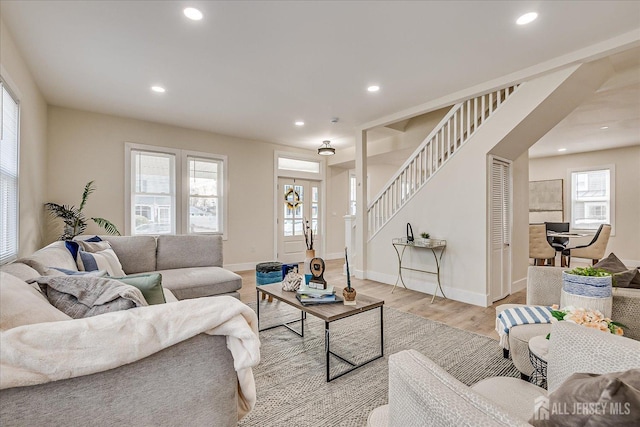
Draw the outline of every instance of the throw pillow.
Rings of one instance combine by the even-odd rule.
[[[614,287],[636,287],[640,288],[640,286],[634,286],[633,281],[637,274],[638,274],[636,269],[629,270],[617,257],[614,253],[610,253],[607,257],[601,260],[593,266],[596,268],[600,268],[608,272],[612,273],[613,278],[612,283]]]
[[[529,422],[535,426],[541,427],[556,426],[623,426],[640,425],[640,369],[633,369],[623,372],[617,372],[599,375],[598,374],[580,373],[573,374],[552,393],[548,396],[548,406],[544,412],[537,410]],[[548,415],[548,419],[535,419],[546,418],[539,415]]]
[[[77,242],[80,241],[69,240],[71,241],[65,241],[65,245],[67,249],[71,254],[74,259],[77,259],[77,257],[79,246]],[[103,240],[97,235],[93,237],[82,241],[91,242],[99,242]]]
[[[149,274],[142,274],[130,275],[122,277],[113,277],[111,278],[135,287],[141,291],[145,299],[149,305],[161,304],[166,303],[162,286],[162,275],[159,273],[153,273]]]
[[[0,330],[5,331],[12,328],[25,325],[66,320],[70,320],[71,318],[51,305],[40,291],[35,289],[24,281],[14,276],[3,271],[0,271]]]
[[[605,270],[611,273],[616,273],[623,272],[629,269],[618,259],[616,255],[612,251],[606,258],[602,259],[592,267],[596,268],[600,268]]]
[[[140,291],[134,287],[112,279],[92,276],[44,276],[38,279],[38,283],[49,302],[55,307],[69,316],[75,318],[81,318],[148,305]]]
[[[78,241],[78,250],[77,263],[79,271],[92,271],[104,269],[111,276],[124,276],[125,274],[118,258],[108,242],[94,242]]]

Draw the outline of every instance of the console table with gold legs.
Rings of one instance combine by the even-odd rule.
[[[437,279],[437,286],[433,294],[431,302],[432,304],[434,301],[439,288],[443,298],[447,299],[441,287],[440,274],[440,267],[443,254],[446,248],[446,240],[432,239],[420,239],[410,242],[405,238],[393,238],[392,243],[398,258],[398,276],[392,290],[392,294],[394,292],[399,280],[405,288],[408,289],[404,282],[402,274],[402,269],[421,272],[436,275]],[[402,265],[404,253],[407,247],[410,247],[420,249],[427,249],[431,251],[435,261],[436,267],[435,271],[407,267]],[[398,250],[400,246],[402,250]]]

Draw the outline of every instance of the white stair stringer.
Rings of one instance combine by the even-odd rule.
[[[451,109],[402,166],[387,183],[369,205],[367,211],[369,228],[368,233],[368,240],[372,239],[406,204],[449,160],[472,136],[514,93],[520,85],[516,84],[455,104]]]

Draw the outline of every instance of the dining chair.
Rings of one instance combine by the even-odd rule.
[[[592,260],[592,265],[594,265],[604,256],[611,232],[611,225],[607,224],[601,224],[592,240],[589,244],[567,248],[562,251],[562,256],[567,256],[567,267],[570,267],[571,257],[585,258]]]
[[[550,260],[551,265],[555,265],[555,259],[556,251],[550,244],[547,239],[546,227],[544,223],[538,224],[529,224],[529,258],[534,258],[534,265],[544,265],[544,260]]]

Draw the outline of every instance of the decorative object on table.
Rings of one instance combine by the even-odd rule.
[[[582,308],[578,308],[570,306],[560,309],[559,310],[557,305],[553,305],[551,312],[553,318],[559,321],[567,321],[602,331],[611,333],[617,335],[624,335],[624,329],[626,326],[620,323],[612,321],[610,318],[604,316],[599,310]],[[548,334],[546,338],[550,338]]]
[[[266,262],[264,263],[260,263],[256,265],[256,284],[257,286],[280,282],[282,281],[282,263],[278,262]],[[268,301],[271,302],[273,301],[273,297],[269,296]],[[266,297],[265,293],[262,293],[262,300]]]
[[[406,236],[407,242],[414,242],[414,237],[412,227],[410,223],[407,223],[406,228]]]
[[[561,293],[560,306],[565,307],[571,306],[576,307],[583,307],[588,309],[597,310],[604,314],[605,317],[610,317],[612,312],[612,275],[604,270],[591,267],[578,267],[571,270],[563,272],[563,284]]]
[[[322,258],[315,257],[311,260],[310,264],[310,268],[312,277],[308,283],[308,287],[316,289],[323,289],[323,290],[327,288],[327,283],[323,276],[325,269],[325,264]]]
[[[304,219],[304,233],[306,248],[305,258],[304,263],[304,267],[305,283],[308,284],[312,277],[311,268],[310,264],[312,259],[315,258],[314,241],[313,229],[309,225],[309,221],[306,219]]]
[[[345,261],[346,265],[347,283],[347,287],[343,289],[344,305],[356,305],[356,295],[357,293],[355,289],[351,287],[350,274],[347,249],[345,246]]]
[[[62,205],[55,203],[45,203],[45,208],[49,211],[52,216],[62,219],[64,223],[63,232],[58,240],[71,240],[75,237],[83,233],[87,227],[87,219],[82,212],[86,204],[89,195],[95,191],[95,186],[94,181],[90,181],[85,186],[82,196],[81,202],[78,208],[74,206]],[[120,233],[115,225],[108,220],[98,217],[89,218],[105,230],[109,234],[120,235]]]
[[[286,276],[282,279],[282,289],[285,291],[293,292],[297,291],[300,287],[302,282],[302,276],[298,272],[298,268],[296,267],[287,272]]]
[[[421,235],[422,238],[425,239],[425,240],[430,238],[430,234],[425,232],[422,232]]]
[[[304,305],[322,304],[341,301],[341,299],[335,295],[335,291],[333,286],[328,286],[324,289],[318,289],[312,288],[302,283],[296,293],[296,298]]]

